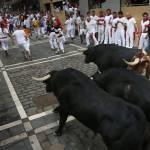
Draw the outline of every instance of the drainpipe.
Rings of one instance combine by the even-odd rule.
[[[121,9],[122,5],[122,0],[120,0],[120,12],[122,8]]]

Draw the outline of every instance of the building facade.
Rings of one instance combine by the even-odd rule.
[[[35,11],[40,10],[40,0],[0,0],[1,2],[0,1],[1,5],[1,11],[6,12],[11,12],[9,11],[18,12],[31,11]]]

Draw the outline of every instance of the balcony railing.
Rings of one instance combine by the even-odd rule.
[[[122,6],[145,6],[150,4],[150,0],[122,0]]]

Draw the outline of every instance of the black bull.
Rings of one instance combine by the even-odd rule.
[[[102,44],[97,46],[88,48],[88,50],[84,51],[85,58],[85,62],[88,63],[92,62],[96,64],[101,72],[102,72],[108,69],[113,68],[127,68],[127,66],[123,60],[124,59],[128,61],[131,61],[134,56],[139,50],[140,49],[132,48],[134,49],[127,48],[120,46],[119,46],[112,44]]]
[[[54,71],[50,73],[51,77],[44,81],[46,88],[47,92],[53,92],[57,98],[60,104],[59,113],[60,117],[59,126],[58,130],[56,131],[57,135],[62,135],[62,130],[64,126],[67,119],[68,115],[72,115],[83,124],[89,128],[95,133],[100,133],[102,136],[109,150],[142,150],[142,146],[143,142],[145,126],[145,116],[141,110],[137,107],[131,104],[126,103],[126,102],[119,98],[114,97],[110,95],[101,89],[88,77],[82,73],[73,69],[69,68],[61,71]]]
[[[101,74],[98,73],[98,72],[94,75],[93,76],[93,80],[97,83],[99,87],[104,89],[106,91],[115,96],[122,98],[126,101],[135,105],[136,105],[141,108],[144,112],[148,120],[150,121],[150,82],[144,77],[137,74],[132,71],[124,69],[119,69],[115,68],[117,69],[110,69],[106,71],[105,71]]]

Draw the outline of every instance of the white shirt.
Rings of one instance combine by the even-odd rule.
[[[127,31],[131,32],[135,32],[135,27],[136,21],[134,17],[133,17],[129,19],[126,18],[126,21]]]
[[[13,37],[14,35],[17,43],[18,44],[22,44],[26,42],[25,36],[25,32],[22,30],[17,30],[13,33]]]
[[[70,18],[67,20],[66,20],[65,24],[67,29],[71,29],[71,27],[72,27]]]
[[[82,21],[82,19],[79,25],[80,29],[85,29],[85,21]]]
[[[67,29],[72,29],[74,26],[74,20],[72,18],[68,18],[70,19],[66,20],[65,24]]]
[[[124,25],[126,24],[126,20],[125,17],[121,17],[123,18],[118,18],[117,23],[118,21],[117,26],[117,30],[124,30]]]
[[[116,28],[116,23],[117,25],[118,18],[113,18],[111,22],[113,28]]]
[[[69,10],[70,13],[73,13],[74,8],[72,7],[70,7]]]
[[[79,15],[76,19],[77,26],[79,23],[80,25],[81,19],[81,17]]]
[[[87,32],[91,33],[95,33],[96,31],[97,22],[94,20],[92,20],[89,22],[86,21],[85,23],[86,23]]]
[[[5,38],[7,38],[7,33],[3,31],[2,32],[2,28],[0,28],[0,39]]]
[[[96,21],[96,24],[95,29],[97,33],[98,31],[98,26],[97,22],[99,18],[99,17],[95,15],[96,16],[89,16],[92,18],[90,19]]]
[[[75,16],[74,16],[70,18],[72,22],[72,27],[75,28],[75,24],[76,20]]]
[[[97,21],[99,18],[99,17],[95,15],[96,16],[90,16],[92,20],[93,20]]]
[[[142,32],[146,32],[144,31],[148,32],[148,27],[145,27],[149,25],[150,21],[148,20],[144,22],[143,23],[143,19],[141,22]]]
[[[27,28],[30,28],[30,21],[28,17],[25,21],[24,19],[24,26],[25,24]]]
[[[108,15],[110,16],[105,16],[105,26],[107,27],[112,25],[110,24],[113,17],[112,15]]]

